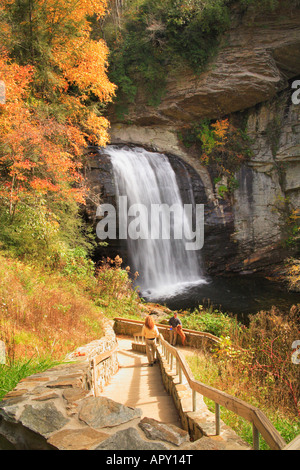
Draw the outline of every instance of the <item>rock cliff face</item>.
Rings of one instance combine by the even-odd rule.
[[[286,9],[258,16],[253,16],[253,12],[249,12],[243,19],[236,17],[232,24],[231,29],[224,38],[218,53],[208,66],[205,72],[197,76],[189,68],[178,68],[166,69],[167,79],[166,92],[158,107],[151,107],[147,105],[147,98],[139,92],[136,101],[130,108],[126,120],[136,125],[143,126],[168,126],[175,127],[204,118],[217,118],[252,107],[273,97],[279,92],[287,88],[289,80],[300,74],[300,8],[294,8],[291,12]],[[111,120],[115,123],[115,115],[110,115]]]
[[[190,70],[168,71],[167,92],[157,108],[147,106],[145,98],[140,93],[124,122],[117,122],[112,113],[111,143],[141,145],[176,157],[185,162],[193,177],[196,202],[205,204],[205,243],[202,254],[208,271],[216,273],[263,269],[284,259],[287,254],[282,241],[287,214],[287,201],[290,200],[289,210],[300,208],[300,106],[292,103],[291,83],[300,75],[300,8],[292,12],[286,11],[258,18],[245,17],[242,23],[237,22],[224,40],[223,45],[205,73],[195,76]],[[182,126],[196,122],[206,117],[213,119],[233,115],[239,116],[247,116],[249,133],[253,140],[253,156],[250,161],[242,166],[236,175],[238,186],[230,200],[223,200],[217,194],[209,167],[201,165],[198,155],[184,148],[178,138],[178,131]]]
[[[254,266],[261,256],[265,261],[278,261],[279,253],[283,254],[280,241],[285,234],[286,224],[290,211],[300,209],[300,106],[291,104],[290,93],[283,93],[270,103],[265,103],[249,113],[248,130],[254,141],[253,147],[254,155],[247,166],[242,167],[238,175],[239,186],[235,193],[235,201],[233,205],[233,211],[235,223],[235,238],[239,244],[240,250],[251,255],[243,262]]]

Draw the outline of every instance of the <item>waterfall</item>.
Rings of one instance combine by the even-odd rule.
[[[190,221],[186,216],[175,173],[167,157],[163,154],[149,152],[144,149],[136,147],[135,148],[108,146],[104,152],[110,156],[116,189],[117,202],[126,195],[127,207],[119,207],[119,226],[127,229],[132,219],[127,211],[129,207],[137,208],[142,206],[146,211],[138,212],[139,216],[138,221],[139,238],[127,236],[127,242],[131,269],[139,272],[137,283],[142,296],[148,300],[160,299],[175,295],[193,285],[206,282],[201,269],[197,251],[190,251],[186,249],[186,237],[177,238],[173,236],[169,237],[165,231],[169,227],[172,235],[174,231],[184,227],[184,233],[191,240],[191,230]],[[170,211],[163,210],[176,204],[177,212],[170,219]],[[159,207],[163,208],[159,217],[153,217],[152,209]],[[189,191],[192,195],[192,188],[186,174],[187,183],[191,186]]]

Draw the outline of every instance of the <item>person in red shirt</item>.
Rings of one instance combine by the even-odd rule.
[[[169,319],[170,331],[170,344],[175,346],[177,341],[177,335],[178,331],[177,328],[179,325],[182,326],[181,321],[178,317],[177,312],[174,312],[174,316]]]

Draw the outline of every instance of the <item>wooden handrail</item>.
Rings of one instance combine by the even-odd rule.
[[[280,450],[286,447],[286,443],[280,434],[262,411],[255,407],[247,403],[224,392],[195,380],[190,368],[181,352],[166,341],[160,333],[159,339],[161,346],[175,357],[181,370],[184,374],[191,389],[195,392],[199,393],[209,399],[213,400],[218,406],[220,405],[251,422],[253,426],[254,442],[255,443],[254,448],[258,449],[258,431],[272,450]]]
[[[100,363],[112,356],[112,354],[118,350],[118,344],[116,344],[111,350],[105,351],[100,354],[96,356],[92,359],[92,367],[95,367]]]
[[[296,438],[283,448],[283,450],[300,450],[300,436],[299,434]]]

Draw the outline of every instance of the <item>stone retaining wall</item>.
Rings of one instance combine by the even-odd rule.
[[[170,370],[169,364],[165,357],[158,351],[158,355],[162,378],[166,391],[171,395],[180,417],[182,426],[190,435],[190,439],[194,442],[193,446],[194,450],[201,449],[205,441],[203,438],[212,437],[216,438],[220,449],[235,450],[244,450],[250,448],[243,440],[236,435],[236,433],[221,421],[221,436],[215,436],[216,432],[215,419],[215,414],[209,411],[201,396],[197,393],[197,411],[192,411],[193,407],[192,402],[192,391],[187,383],[179,383],[178,377],[175,372]]]
[[[0,450],[144,450],[169,450],[189,448],[190,440],[188,432],[170,424],[166,425],[148,417],[142,418],[142,409],[125,406],[101,395],[102,388],[118,368],[117,353],[117,340],[111,324],[107,322],[104,326],[105,336],[98,341],[94,341],[67,356],[66,362],[42,373],[35,374],[22,380],[13,391],[9,392],[0,403]],[[114,350],[112,356],[96,365],[103,353]]]
[[[105,334],[102,338],[78,349],[67,356],[65,362],[42,373],[38,373],[21,380],[14,390],[8,393],[0,403],[0,449],[32,449],[89,448],[92,444],[103,440],[103,435],[90,425],[87,419],[82,419],[84,409],[88,408],[91,399],[100,393],[104,385],[118,369],[117,352],[113,353],[111,357],[94,367],[93,358],[101,353],[114,349],[117,344],[116,337],[111,322],[105,321],[103,327]]]
[[[218,339],[212,335],[210,335],[211,339],[208,337],[202,336],[201,333],[183,328],[183,330],[186,336],[185,346],[192,347],[197,349],[201,349],[208,348],[212,347]],[[133,337],[137,335],[141,334],[143,324],[143,321],[134,320],[128,320],[121,318],[115,318],[114,329],[115,333],[119,335],[128,335]],[[165,340],[170,341],[170,326],[156,323],[159,333],[163,336]],[[177,342],[180,346],[182,344],[179,334],[177,338]]]

